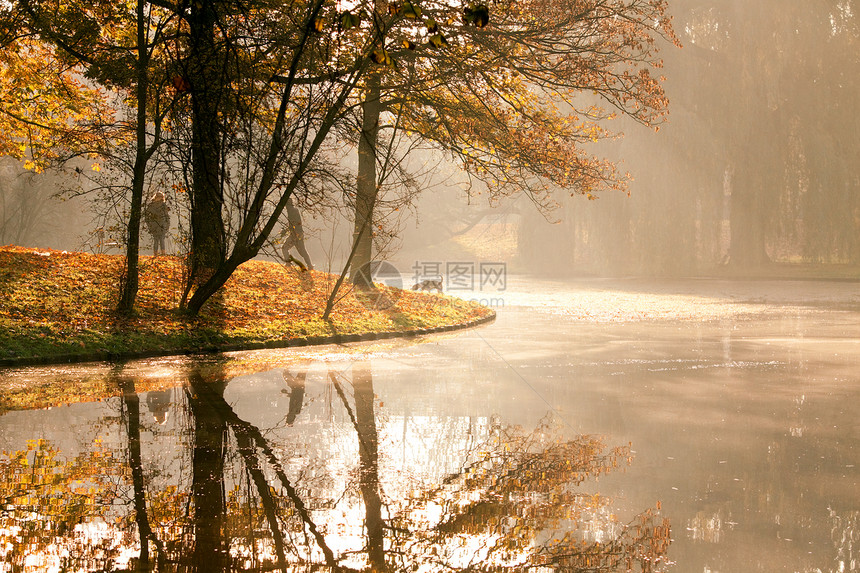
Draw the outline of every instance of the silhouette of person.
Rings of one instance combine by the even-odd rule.
[[[167,419],[172,397],[172,392],[169,388],[165,390],[153,391],[147,392],[146,402],[147,406],[155,421],[160,425],[164,425]]]
[[[154,195],[146,207],[144,214],[144,219],[148,230],[153,239],[153,255],[165,254],[165,240],[170,224],[169,206],[166,201],[165,195],[159,190]]]
[[[291,426],[302,409],[305,390],[305,386],[306,372],[301,372],[294,376],[284,369],[282,375],[290,390],[284,389],[280,392],[289,394],[289,402],[286,423]]]
[[[293,204],[292,199],[289,199],[286,206],[287,216],[287,236],[284,241],[282,248],[282,256],[285,261],[295,260],[290,254],[290,249],[295,248],[305,262],[307,269],[313,270],[313,266],[311,260],[304,243],[304,236],[301,215],[297,208]]]

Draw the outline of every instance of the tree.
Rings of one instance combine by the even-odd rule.
[[[608,106],[648,125],[658,122],[667,108],[659,81],[650,75],[658,37],[673,38],[663,0],[539,0],[463,6],[454,2],[423,6],[408,2],[384,8],[381,3],[363,2],[345,12],[320,0],[273,5],[262,0],[247,6],[219,0],[205,0],[185,6],[157,2],[139,3],[133,16],[107,5],[92,8],[74,5],[52,14],[34,0],[18,0],[31,23],[74,59],[87,65],[88,76],[105,85],[136,90],[138,115],[129,230],[130,245],[136,244],[145,165],[160,137],[159,114],[152,115],[156,128],[148,137],[144,131],[147,104],[164,112],[157,99],[171,73],[175,99],[168,118],[179,134],[184,123],[189,125],[191,250],[186,310],[195,315],[240,264],[256,256],[269,239],[292,193],[313,188],[307,178],[327,160],[321,150],[338,122],[348,121],[354,105],[362,108],[360,188],[356,194],[357,224],[361,255],[353,268],[362,268],[371,251],[364,243],[373,237],[373,210],[379,190],[377,138],[382,118],[387,121],[396,106],[398,121],[415,137],[447,151],[496,196],[524,190],[542,208],[551,206],[550,189],[555,184],[590,196],[601,188],[624,186],[611,163],[586,156],[578,146],[609,135],[599,124],[614,114],[584,100],[582,92],[595,92]],[[166,55],[159,62],[161,83],[146,90],[156,47]],[[150,37],[142,25],[147,10],[160,12],[150,20],[163,35]],[[111,42],[136,30],[137,42]],[[123,308],[130,308],[133,288],[130,278]],[[352,98],[359,84],[366,94],[360,105]],[[138,251],[129,249],[129,277]],[[112,18],[104,25],[98,10],[106,10]]]
[[[417,104],[405,124],[411,132],[454,153],[468,170],[487,183],[495,194],[526,189],[542,204],[547,204],[548,181],[591,195],[603,186],[621,186],[611,164],[586,157],[575,145],[608,135],[595,123],[612,115],[594,106],[576,107],[582,90],[595,91],[612,106],[644,123],[656,123],[665,111],[666,100],[647,68],[660,65],[654,58],[657,36],[673,38],[662,0],[631,2],[532,2],[524,8],[518,3],[499,4],[499,35],[487,31],[487,8],[471,7],[466,15],[458,3],[423,9],[413,2],[390,7],[387,14],[375,3],[363,4],[344,14],[331,13],[330,8],[313,5],[299,30],[298,50],[292,51],[294,65],[281,94],[282,105],[293,84],[345,86],[316,113],[324,119],[311,130],[293,127],[291,133],[314,133],[313,141],[298,147],[305,153],[289,161],[295,167],[265,217],[260,207],[271,191],[275,176],[260,162],[260,181],[238,226],[232,253],[193,294],[187,308],[194,314],[235,268],[256,254],[271,232],[287,198],[300,184],[311,161],[344,108],[356,82],[363,81],[362,126],[359,138],[361,191],[356,194],[356,237],[359,243],[371,240],[372,214],[379,183],[374,172],[381,155],[375,150],[380,117],[394,103]],[[313,30],[325,28],[327,22],[336,22],[340,33],[356,32],[350,54],[361,56],[348,74],[332,63],[331,51],[313,50],[320,58],[317,69],[307,68],[298,83],[295,75]],[[384,104],[382,84],[388,74],[398,79],[386,89],[399,97]],[[552,13],[551,25],[537,26],[529,15]],[[281,115],[275,114],[272,143],[276,140]],[[353,264],[353,272],[366,264],[362,254]],[[270,145],[266,157],[276,160],[278,150]],[[557,102],[570,108],[564,113],[557,112]],[[420,50],[415,40],[427,38]],[[359,252],[368,253],[366,245],[359,244]]]
[[[7,157],[0,165],[0,244],[31,245],[38,236],[48,230],[58,216],[57,209],[52,197],[55,181],[49,176],[38,174],[33,170],[24,170],[20,163]]]
[[[686,147],[685,161],[691,165],[717,163],[717,169],[710,169],[715,194],[728,196],[730,239],[727,261],[742,270],[755,269],[774,260],[848,261],[858,232],[857,180],[849,160],[858,150],[855,116],[856,100],[850,93],[859,61],[854,48],[858,39],[856,15],[847,3],[831,2],[776,4],[724,0],[712,2],[677,2],[677,9],[687,24],[688,42],[682,58],[671,64],[676,77],[695,81],[699,89],[679,91],[676,105],[686,111],[685,121],[697,121],[716,142],[711,158],[696,155],[692,129],[678,147]]]
[[[300,4],[293,7],[296,11],[280,14],[287,31],[283,35],[270,38],[268,42],[240,51],[241,46],[231,46],[241,57],[250,94],[242,94],[242,101],[255,102],[232,119],[244,119],[219,127],[219,133],[233,136],[232,145],[242,142],[239,165],[246,167],[242,175],[254,175],[239,186],[242,192],[235,217],[235,234],[230,252],[220,260],[207,256],[207,270],[188,302],[186,310],[195,315],[202,306],[226,281],[239,265],[254,257],[267,242],[293,192],[300,187],[326,137],[339,116],[357,80],[369,63],[361,55],[363,47],[360,43],[354,53],[359,54],[357,66],[343,73],[339,62],[321,58],[332,46],[314,36],[323,5],[322,0],[316,0],[308,5]],[[262,12],[263,22],[252,22],[248,32],[254,31],[253,23],[267,29],[274,24],[271,12]],[[192,253],[200,244],[199,232],[192,220]],[[204,194],[192,193],[192,213],[201,208],[199,202]],[[221,202],[210,192],[202,200],[212,205]],[[219,172],[223,174],[227,165],[222,157],[218,163]],[[334,75],[338,80],[322,85],[325,79]],[[341,55],[347,61],[356,59]],[[210,240],[216,234],[209,231]]]
[[[421,33],[412,28],[393,28],[379,50],[393,65],[366,77],[358,144],[359,157],[355,209],[355,240],[360,244],[352,270],[354,282],[368,283],[359,270],[370,265],[373,210],[379,187],[375,173],[383,153],[376,152],[381,118],[389,117],[389,129],[396,118],[412,136],[429,142],[451,155],[470,176],[480,180],[494,197],[525,191],[542,210],[552,207],[551,188],[559,187],[592,197],[603,188],[624,188],[624,180],[610,162],[585,155],[583,145],[611,135],[600,125],[614,115],[596,105],[601,101],[612,111],[622,113],[646,125],[657,125],[665,115],[667,103],[659,82],[649,71],[662,65],[655,57],[658,38],[675,41],[664,1],[613,2],[572,0],[531,1],[468,5],[436,3],[431,6],[404,3],[398,10],[424,23]]]
[[[190,105],[192,183],[190,191],[191,211],[191,276],[206,278],[224,262],[226,243],[222,207],[224,201],[222,176],[224,164],[223,149],[226,125],[222,125],[221,114],[229,114],[227,107],[230,103],[229,85],[235,78],[237,59],[231,57],[232,38],[216,39],[216,28],[221,27],[227,31],[232,27],[229,19],[238,15],[238,6],[234,3],[214,0],[191,3],[184,17],[189,30],[181,49],[186,54],[180,62],[183,81],[187,82]]]
[[[16,177],[16,182],[5,176],[0,194],[0,231],[6,243],[32,240],[31,232],[44,223],[51,210],[46,208],[51,197],[48,188],[56,185],[56,180],[49,177],[35,178],[45,170],[70,156],[81,154],[93,159],[88,153],[103,137],[102,127],[112,121],[113,115],[105,93],[84,81],[82,68],[67,60],[62,51],[35,35],[24,14],[8,3],[0,5],[0,155],[17,160],[30,175],[26,177]]]
[[[368,76],[365,87],[365,92],[361,106],[361,124],[358,140],[358,165],[356,181],[355,206],[353,241],[355,243],[354,258],[351,264],[351,280],[356,285],[365,288],[373,287],[370,269],[370,263],[372,259],[372,238],[374,233],[373,214],[379,191],[377,175],[379,124],[382,113],[381,90],[381,73],[375,70]]]
[[[164,117],[159,109],[161,100],[159,94],[163,86],[156,85],[155,94],[150,95],[151,76],[152,72],[150,68],[156,47],[161,44],[165,25],[171,18],[162,18],[153,13],[152,5],[142,0],[137,0],[135,17],[136,39],[134,63],[134,85],[136,104],[136,118],[134,123],[135,143],[135,157],[132,169],[132,189],[127,231],[126,272],[118,309],[122,313],[128,314],[132,313],[138,289],[139,275],[139,251],[143,196],[147,174],[147,165],[161,143],[161,127]],[[156,109],[154,113],[154,133],[151,140],[148,131],[150,102],[154,102]],[[150,31],[155,28],[155,38],[150,39]]]
[[[131,103],[137,109],[131,200],[128,225],[129,267],[120,309],[130,311],[136,290],[140,208],[148,163],[160,142],[160,123],[169,109],[172,126],[190,118],[191,183],[190,187],[191,251],[189,290],[195,289],[186,307],[193,315],[238,266],[258,253],[274,227],[290,194],[297,188],[353,86],[365,63],[349,70],[325,88],[315,89],[327,77],[340,74],[344,61],[355,62],[354,54],[363,51],[358,37],[355,49],[345,50],[334,60],[321,58],[334,42],[316,37],[315,22],[323,6],[323,1],[277,5],[261,1],[248,10],[242,5],[211,0],[184,6],[140,2],[132,15],[110,4],[69,5],[57,13],[33,0],[18,1],[27,22],[61,50],[95,82],[135,93]],[[240,185],[247,193],[237,212],[225,213],[225,191],[231,162],[237,159],[254,169],[254,176]],[[188,95],[188,106],[161,106],[167,73],[176,70],[172,80],[175,95]],[[150,63],[159,60],[160,84],[151,81]],[[146,133],[148,105],[153,107],[154,135]],[[225,216],[236,229],[228,245],[225,229]],[[282,170],[292,162],[294,167],[284,178]],[[136,41],[125,42],[135,32]]]
[[[61,55],[60,60],[100,86],[125,93],[129,104],[135,109],[135,119],[128,124],[109,125],[99,116],[87,119],[90,130],[102,133],[102,139],[88,142],[88,153],[107,157],[119,157],[113,150],[134,141],[134,161],[129,167],[131,174],[131,192],[126,227],[126,266],[122,282],[118,311],[125,314],[132,313],[138,288],[139,264],[139,241],[142,201],[147,175],[147,164],[161,142],[161,128],[164,117],[161,95],[163,84],[153,83],[151,65],[157,58],[156,48],[163,49],[163,35],[172,23],[171,19],[144,0],[139,0],[132,6],[104,3],[69,4],[59,11],[38,1],[20,0],[18,4],[20,18],[27,28],[42,38],[41,46],[50,46]],[[154,126],[153,133],[149,133],[150,120]]]

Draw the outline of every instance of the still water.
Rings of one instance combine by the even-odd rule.
[[[831,572],[860,571],[860,290],[855,282],[589,281],[567,284],[520,279],[493,297],[504,303],[494,324],[465,332],[383,343],[235,354],[222,360],[161,359],[124,364],[0,370],[0,572],[139,570],[178,571],[532,571]]]

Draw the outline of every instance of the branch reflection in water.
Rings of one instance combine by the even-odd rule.
[[[411,463],[409,471],[391,469],[395,452],[411,447],[405,436],[399,445],[387,437],[384,405],[375,397],[371,362],[358,361],[345,370],[282,372],[281,390],[268,402],[282,408],[279,424],[264,424],[246,413],[255,411],[228,392],[228,377],[216,368],[192,371],[184,388],[148,392],[145,400],[150,416],[143,415],[134,380],[115,372],[121,398],[110,398],[88,427],[92,444],[76,456],[61,452],[48,434],[0,456],[0,571],[156,571],[160,572],[303,571],[468,571],[472,572],[557,571],[660,571],[665,568],[671,529],[656,507],[623,524],[613,515],[611,501],[585,491],[586,482],[629,463],[629,447],[607,448],[599,439],[583,435],[567,440],[549,418],[532,431],[504,425],[497,419],[455,428],[454,433],[432,437],[457,446],[444,464],[429,458]],[[314,394],[306,386],[315,373],[322,391]],[[290,395],[288,406],[276,399],[281,393]]]

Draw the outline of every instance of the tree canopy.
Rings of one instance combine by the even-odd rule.
[[[98,143],[125,146],[135,142],[127,238],[136,245],[142,194],[157,176],[183,193],[189,220],[189,274],[185,306],[195,314],[240,264],[256,256],[271,238],[291,195],[334,192],[312,180],[314,172],[338,173],[340,136],[352,131],[351,141],[368,147],[357,180],[369,183],[352,194],[356,208],[364,202],[369,226],[378,186],[378,132],[396,126],[410,139],[424,141],[446,152],[495,196],[526,191],[540,207],[549,208],[553,189],[562,188],[591,197],[601,189],[625,187],[613,163],[588,154],[583,146],[612,134],[603,124],[620,113],[647,125],[658,125],[668,110],[660,79],[651,74],[661,65],[656,55],[659,41],[675,40],[664,0],[565,0],[501,1],[490,4],[435,1],[393,3],[367,0],[348,7],[323,0],[234,2],[226,0],[172,3],[140,0],[136,5],[18,0],[7,16],[19,19],[39,49],[49,50],[84,79],[77,89],[94,110],[92,94],[121,93],[116,104],[137,109],[133,131]],[[129,249],[129,277],[135,254]]]

